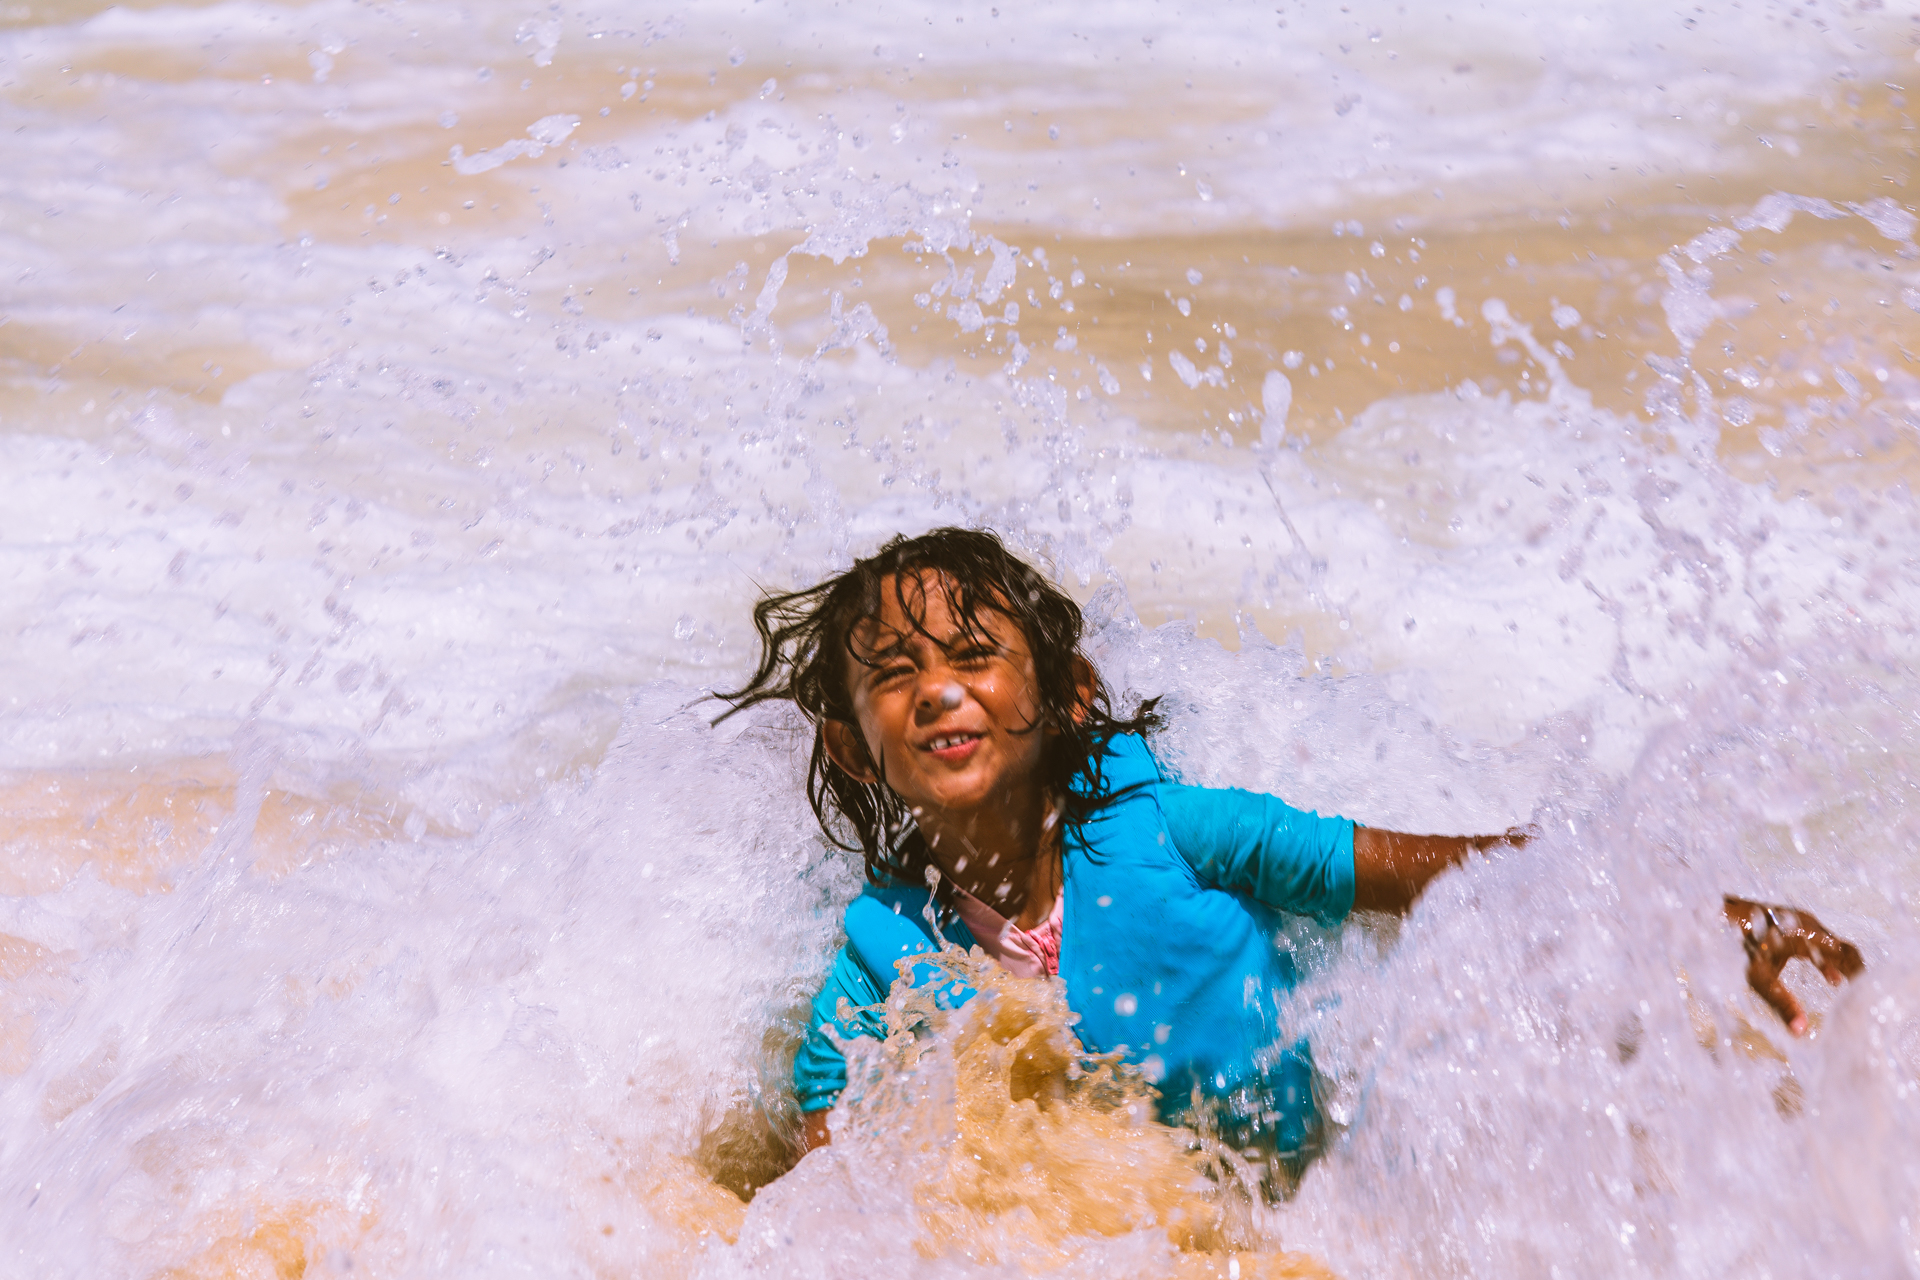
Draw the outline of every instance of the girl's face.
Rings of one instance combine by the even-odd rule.
[[[1039,770],[1049,731],[1041,726],[1035,662],[1020,625],[997,611],[982,608],[970,635],[948,603],[949,580],[930,572],[907,584],[905,593],[921,616],[918,628],[902,607],[894,577],[883,582],[881,613],[854,628],[848,678],[859,738],[853,738],[853,726],[831,721],[824,724],[828,753],[838,766],[862,782],[884,781],[918,816],[923,828],[958,819],[985,806],[1038,802]]]

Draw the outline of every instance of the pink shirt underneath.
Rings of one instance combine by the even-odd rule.
[[[983,949],[1012,975],[1025,978],[1058,975],[1063,916],[1063,896],[1057,898],[1047,919],[1031,930],[1023,930],[997,911],[955,884],[953,904],[957,913]]]

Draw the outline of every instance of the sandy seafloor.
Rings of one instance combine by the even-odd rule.
[[[1920,948],[1915,948],[1920,274],[1912,191],[1920,13],[1911,3],[1044,5],[213,3],[7,2],[0,24],[0,1276],[1257,1275],[1323,1266],[1342,1276],[1902,1276],[1920,1271]],[[1442,880],[1408,920],[1291,935],[1308,975],[1288,1024],[1312,1040],[1337,1138],[1291,1202],[1176,1241],[1142,1135],[1064,1103],[1043,1136],[969,1125],[967,1064],[937,1049],[794,1174],[787,1064],[859,870],[820,839],[800,789],[804,736],[772,712],[711,728],[705,695],[748,669],[757,594],[812,581],[887,537],[951,522],[996,527],[1088,605],[1092,652],[1123,701],[1162,696],[1168,768],[1389,827],[1460,832],[1538,823],[1533,846]],[[1738,941],[1714,920],[1723,890],[1804,904],[1864,948],[1868,974],[1838,994],[1799,973],[1818,1034],[1792,1042],[1743,989]],[[1015,1171],[987,1190],[960,1162]]]

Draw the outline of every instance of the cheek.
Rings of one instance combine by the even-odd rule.
[[[1020,672],[1016,671],[1007,673],[1002,680],[1002,687],[1007,690],[1011,698],[1022,710],[1030,715],[1037,713],[1041,703],[1038,693],[1036,678],[1032,672]]]
[[[981,692],[983,702],[990,698],[997,717],[1006,728],[1024,728],[1033,724],[1041,714],[1041,704],[1033,680],[1016,672],[1007,672],[996,675]]]
[[[897,723],[896,718],[888,715],[889,707],[883,705],[863,707],[859,721],[863,739],[869,753],[876,761],[900,759],[904,751],[904,731]]]

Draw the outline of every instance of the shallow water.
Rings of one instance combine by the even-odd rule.
[[[1216,7],[684,5],[635,9],[233,1],[196,6],[0,5],[0,458],[8,483],[0,562],[10,681],[0,722],[0,1255],[17,1275],[1232,1274],[1450,1275],[1909,1274],[1920,1270],[1920,956],[1915,955],[1916,595],[1920,267],[1910,195],[1920,14],[1910,4]],[[1164,758],[1191,781],[1252,786],[1375,824],[1456,832],[1541,824],[1531,848],[1446,878],[1407,921],[1297,932],[1311,977],[1290,1017],[1312,1039],[1340,1136],[1292,1201],[1270,1212],[1164,1176],[1164,1144],[1078,1103],[1023,1122],[1037,1145],[980,1148],[966,1055],[926,1056],[794,1175],[786,1065],[858,868],[821,844],[800,790],[803,736],[771,712],[710,729],[703,694],[744,672],[757,592],[813,580],[897,530],[991,524],[1088,602],[1094,654],[1117,691],[1165,699]],[[1739,946],[1714,919],[1722,890],[1802,903],[1865,949],[1868,975],[1839,994],[1800,974],[1820,1032],[1792,1043],[1741,986]],[[922,1147],[1042,1166],[986,1195]],[[1170,1215],[1217,1213],[1229,1227],[1169,1235]]]

